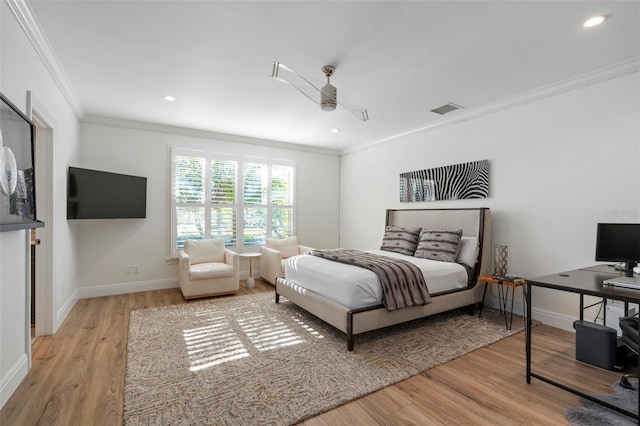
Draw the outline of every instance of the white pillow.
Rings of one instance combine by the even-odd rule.
[[[186,240],[184,246],[184,251],[191,257],[191,264],[195,264],[213,262],[225,262],[225,250],[224,239],[217,239],[195,240]]]
[[[266,238],[266,247],[274,249],[280,251],[283,259],[300,254],[299,253],[299,250],[297,237],[291,237],[283,239],[274,239]]]
[[[476,265],[479,253],[479,243],[477,237],[466,237],[462,236],[460,243],[460,250],[456,259],[456,263],[463,263],[473,269]]]

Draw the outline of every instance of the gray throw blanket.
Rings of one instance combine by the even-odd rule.
[[[428,304],[431,300],[423,274],[418,267],[407,261],[350,249],[327,249],[325,250],[313,250],[306,253],[322,258],[371,270],[378,276],[383,290],[383,302],[388,311],[406,307]]]

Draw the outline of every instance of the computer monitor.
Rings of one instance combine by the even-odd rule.
[[[620,263],[615,269],[629,272],[633,270],[640,258],[640,224],[632,223],[597,223],[596,250],[595,261],[617,262]]]

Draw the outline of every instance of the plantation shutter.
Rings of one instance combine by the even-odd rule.
[[[171,147],[172,192],[171,197],[171,256],[175,258],[187,239],[223,238],[226,246],[242,252],[246,246],[253,247],[265,244],[267,238],[284,238],[294,235],[294,217],[295,209],[294,190],[295,168],[293,162],[275,161],[254,157],[239,161],[239,156]]]
[[[278,165],[276,164],[272,166],[271,172],[271,236],[274,238],[286,238],[293,235],[293,212],[294,190],[294,167],[287,165]]]
[[[268,177],[268,165],[263,163],[245,162],[243,168],[243,199],[244,209],[243,214],[244,218],[243,225],[243,245],[261,245],[265,244],[268,233],[267,225]]]
[[[224,238],[226,246],[237,246],[237,209],[236,191],[237,183],[237,169],[238,163],[234,160],[221,160],[213,159],[211,163],[211,238]]]
[[[184,248],[184,241],[188,239],[205,239],[205,183],[204,179],[205,161],[204,157],[187,156],[177,155],[174,162],[175,166],[174,182],[176,242],[176,247],[180,249]]]

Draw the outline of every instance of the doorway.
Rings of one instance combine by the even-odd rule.
[[[45,223],[45,227],[33,229],[31,236],[31,252],[32,258],[31,265],[32,281],[31,302],[31,341],[42,335],[53,334],[55,305],[53,286],[53,153],[54,130],[44,108],[32,99],[32,121],[34,125],[34,158],[37,219]]]

